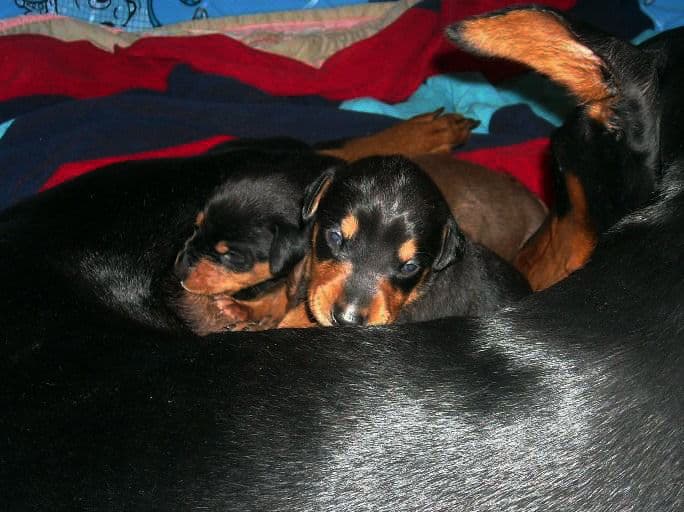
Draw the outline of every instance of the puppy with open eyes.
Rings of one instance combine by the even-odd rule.
[[[368,158],[327,171],[308,188],[303,205],[302,218],[312,224],[310,252],[305,263],[305,278],[299,292],[300,304],[285,316],[279,327],[293,327],[347,325],[379,325],[451,316],[477,316],[491,312],[526,295],[530,291],[526,281],[513,267],[489,250],[467,239],[459,228],[446,201],[433,181],[416,163],[399,156]]]
[[[241,151],[245,156],[232,176],[212,193],[196,217],[194,234],[187,239],[176,259],[175,275],[183,289],[174,300],[174,307],[194,332],[201,335],[227,330],[260,330],[276,327],[286,313],[298,303],[300,283],[307,270],[303,257],[308,253],[310,220],[300,218],[301,204],[305,188],[328,168],[371,155],[403,154],[418,164],[436,184],[459,222],[459,229],[471,239],[485,246],[508,261],[512,261],[524,243],[541,224],[547,213],[542,203],[513,178],[453,158],[443,151],[466,140],[475,121],[455,115],[441,115],[440,111],[411,119],[380,133],[346,142],[338,148],[315,150],[301,143],[287,139],[235,142],[227,144],[230,151]]]
[[[468,139],[471,129],[477,122],[455,114],[444,115],[438,111],[415,117],[376,134],[347,141],[336,147],[316,150],[305,144],[291,139],[272,139],[265,141],[233,141],[213,152],[229,151],[235,155],[230,176],[210,194],[195,220],[195,231],[185,242],[177,255],[174,270],[175,278],[182,288],[172,294],[173,308],[195,333],[202,335],[225,330],[260,330],[275,327],[292,305],[303,270],[301,263],[308,249],[309,224],[301,219],[301,203],[305,188],[328,168],[372,154],[400,153],[410,156],[446,151]]]

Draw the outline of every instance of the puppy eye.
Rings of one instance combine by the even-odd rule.
[[[420,266],[417,262],[413,261],[409,261],[400,266],[399,272],[402,277],[408,277],[413,275],[419,271]]]
[[[335,249],[339,249],[341,246],[343,241],[343,237],[340,231],[336,228],[331,228],[326,231],[325,237],[327,242],[331,248]]]
[[[239,266],[244,265],[246,261],[246,257],[242,254],[238,252],[231,250],[221,256],[222,260],[232,266]]]

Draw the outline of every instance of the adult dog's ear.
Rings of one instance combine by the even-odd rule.
[[[628,44],[615,38],[592,33],[585,27],[576,27],[555,11],[535,7],[503,10],[467,19],[448,28],[447,37],[464,49],[475,54],[504,58],[524,64],[548,76],[565,87],[585,106],[587,115],[610,129],[619,81],[613,75],[613,68],[619,67],[621,63],[611,63],[605,59],[611,55],[628,53],[635,49]],[[616,46],[620,46],[621,52],[616,52]]]
[[[323,172],[319,178],[308,186],[305,191],[302,209],[302,218],[306,223],[313,218],[318,208],[320,201],[323,197],[332,183],[336,169],[334,168],[330,168]]]
[[[309,227],[301,227],[290,224],[276,224],[273,229],[274,235],[269,254],[269,267],[272,275],[277,276],[288,272],[305,256],[307,249],[307,245],[309,241],[310,231]]]
[[[441,248],[438,256],[433,263],[432,268],[437,271],[440,271],[452,264],[463,255],[465,243],[465,237],[453,217],[449,215],[448,219],[443,231]]]

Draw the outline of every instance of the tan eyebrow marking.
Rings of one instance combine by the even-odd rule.
[[[230,249],[226,241],[219,241],[215,246],[215,248],[216,252],[220,254],[224,254],[228,253]]]
[[[344,238],[349,239],[353,237],[358,231],[359,225],[357,217],[354,214],[350,213],[342,219],[341,226],[341,231]]]
[[[403,262],[406,262],[414,258],[417,252],[417,245],[415,239],[410,239],[406,241],[399,247],[398,252],[399,259]]]

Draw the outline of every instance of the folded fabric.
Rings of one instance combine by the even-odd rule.
[[[457,112],[480,121],[480,126],[476,128],[475,133],[489,134],[490,120],[495,111],[503,107],[518,104],[526,104],[539,116],[555,126],[561,125],[562,120],[574,105],[562,88],[536,73],[526,73],[500,83],[495,88],[482,74],[475,72],[469,72],[452,75],[439,75],[428,78],[406,102],[392,104],[366,97],[341,102],[340,109],[381,114],[403,119],[441,108],[450,113]]]

